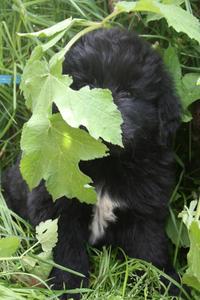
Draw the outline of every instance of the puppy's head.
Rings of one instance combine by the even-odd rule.
[[[147,151],[158,146],[169,146],[179,124],[180,116],[180,112],[179,101],[175,95],[173,85],[160,57],[156,51],[152,49],[150,45],[133,33],[118,29],[101,29],[88,34],[81,38],[71,49],[66,56],[63,68],[63,72],[72,76],[73,80],[72,88],[77,90],[86,85],[88,85],[92,88],[98,87],[103,88],[109,88],[112,92],[114,101],[118,107],[122,115],[123,121],[122,127],[124,150],[120,151],[145,149]],[[110,150],[114,153],[117,148],[110,145]]]

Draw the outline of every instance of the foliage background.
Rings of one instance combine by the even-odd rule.
[[[71,16],[99,22],[112,11],[114,1],[98,0],[61,0],[57,1],[35,0],[30,1],[10,0],[1,0],[0,7],[0,73],[14,75],[21,74],[33,48],[39,42],[37,38],[31,39],[20,38],[15,32],[30,32],[42,29]],[[175,267],[182,275],[187,267],[187,255],[189,243],[187,230],[178,215],[183,209],[184,205],[189,206],[190,202],[198,197],[200,177],[200,163],[199,159],[200,141],[200,105],[197,100],[198,95],[190,108],[194,120],[182,124],[177,136],[176,142],[174,146],[176,154],[177,168],[177,183],[170,201],[170,215],[166,229],[169,236],[172,241],[171,250],[171,256]],[[2,299],[56,299],[57,294],[44,287],[48,285],[36,267],[45,269],[46,265],[41,257],[42,250],[32,229],[28,224],[16,216],[12,220],[11,213],[7,208],[1,194],[1,209],[0,214],[1,220],[0,231],[1,237],[7,237],[14,236],[18,237],[21,243],[15,259],[9,257],[0,259],[0,295]],[[118,262],[116,258],[116,252],[106,248],[101,252],[89,248],[93,268],[91,276],[91,291],[85,291],[85,299],[114,299],[118,300],[127,299],[161,299],[157,289],[160,284],[159,277],[160,272],[151,266],[140,261],[127,258],[124,263]],[[184,34],[178,33],[168,26],[164,19],[150,21],[154,15],[139,13],[121,14],[112,24],[136,31],[153,45],[163,56],[166,62],[171,62],[171,70],[176,82],[178,73],[180,81],[188,73],[194,73],[196,77],[200,76],[200,46],[196,41],[192,40]],[[30,113],[25,106],[23,98],[15,81],[10,86],[0,85],[0,156],[1,170],[14,162],[20,150],[19,145],[20,136],[23,123],[29,118]],[[179,4],[190,13],[194,14],[198,19],[200,15],[200,4],[198,0],[163,0],[162,3],[174,3]],[[75,27],[65,35],[56,47],[59,51],[79,29]],[[191,299],[199,299],[199,293],[193,289]],[[135,271],[139,269],[145,270],[144,276],[139,277]],[[133,285],[128,282],[128,275],[132,275]],[[166,292],[162,299],[171,299]],[[173,50],[166,52],[170,45]],[[49,256],[49,264],[53,264]]]

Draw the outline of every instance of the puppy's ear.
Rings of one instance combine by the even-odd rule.
[[[170,90],[164,94],[159,100],[158,107],[159,129],[159,136],[160,144],[165,145],[170,145],[172,142],[176,132],[180,124],[181,118],[181,107],[180,103],[179,98],[175,95]]]

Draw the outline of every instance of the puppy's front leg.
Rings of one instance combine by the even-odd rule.
[[[63,201],[66,206],[61,214],[59,218],[58,225],[58,242],[54,250],[54,259],[55,263],[56,263],[83,274],[86,277],[80,277],[64,271],[54,267],[49,277],[53,285],[52,288],[55,289],[72,289],[81,287],[87,287],[88,283],[89,267],[89,261],[88,256],[86,250],[86,243],[88,239],[88,225],[90,218],[91,207],[87,205],[79,203],[77,200],[72,200],[63,199]],[[80,299],[80,294],[69,294],[65,293],[61,298],[62,299],[74,298],[75,299]]]
[[[149,217],[141,216],[136,216],[130,212],[125,214],[123,220],[121,220],[121,224],[123,221],[123,226],[119,226],[123,229],[117,231],[118,237],[118,244],[125,252],[129,257],[137,258],[142,259],[146,261],[151,263],[166,273],[175,280],[179,282],[180,280],[178,275],[175,271],[169,259],[168,242],[165,232],[165,222],[156,220]],[[178,295],[180,292],[178,288],[175,285],[171,284],[169,292],[172,295]],[[162,276],[161,279],[165,285],[168,285],[170,282]]]

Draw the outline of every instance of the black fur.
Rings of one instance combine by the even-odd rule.
[[[111,156],[101,159],[80,163],[80,168],[91,177],[96,188],[101,188],[101,194],[107,193],[111,199],[119,204],[114,212],[118,220],[109,224],[104,235],[94,246],[111,245],[120,247],[131,257],[143,259],[152,263],[174,277],[176,275],[169,261],[168,244],[164,229],[165,221],[168,211],[168,202],[173,185],[174,179],[172,141],[180,120],[180,111],[179,102],[175,94],[173,85],[158,53],[146,42],[133,33],[117,29],[104,29],[90,33],[80,39],[72,48],[67,55],[64,63],[63,72],[72,76],[73,80],[72,88],[77,90],[86,85],[92,87],[109,88],[112,92],[114,100],[122,114],[123,120],[122,128],[124,149],[109,144]],[[54,204],[43,183],[30,193],[23,181],[16,165],[6,172],[3,179],[3,185],[8,203],[16,212],[25,217],[34,225],[45,219],[59,217],[59,241],[54,250],[54,258],[55,262],[87,275],[81,285],[88,286],[89,265],[86,247],[90,233],[89,227],[92,217],[92,206],[80,203],[74,199],[61,198]],[[64,283],[68,289],[79,287],[81,283],[81,278],[54,268],[50,274],[55,289],[61,289]]]

